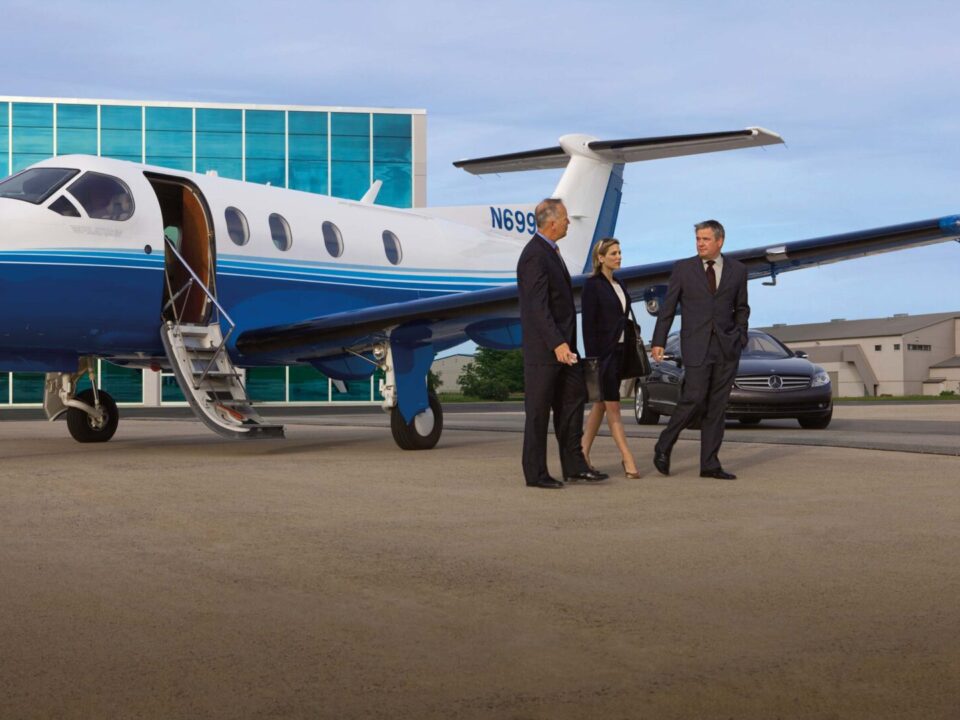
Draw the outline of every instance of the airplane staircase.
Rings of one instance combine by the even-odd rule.
[[[219,304],[211,292],[189,266],[177,250],[168,240],[168,248],[189,272],[190,278],[178,291],[173,292],[168,283],[169,300],[164,308],[161,338],[178,383],[195,414],[211,430],[222,436],[237,439],[280,438],[284,436],[283,426],[266,422],[253,408],[239,373],[233,364],[226,350],[227,343],[235,328],[235,324]],[[203,292],[216,311],[212,321],[207,324],[183,322],[178,312],[177,300],[199,290]],[[225,337],[221,331],[220,317],[230,328]]]

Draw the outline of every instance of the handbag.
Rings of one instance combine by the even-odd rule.
[[[624,341],[622,371],[622,378],[633,378],[644,377],[650,374],[651,368],[645,345],[641,336],[639,327],[631,310],[629,317],[624,329]]]
[[[583,357],[580,362],[587,393],[587,402],[592,403],[601,402],[603,398],[600,379],[600,367],[599,358],[595,357]]]

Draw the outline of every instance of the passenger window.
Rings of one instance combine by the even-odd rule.
[[[126,185],[120,180],[111,176],[93,172],[87,172],[68,187],[68,191],[83,207],[90,218],[120,221],[128,220],[134,212],[134,206],[133,199]]]
[[[63,216],[72,217],[80,217],[80,213],[74,205],[65,196],[61,196],[49,205],[48,209]]]
[[[229,236],[234,243],[239,246],[245,245],[249,240],[249,227],[246,218],[243,213],[234,207],[228,207],[225,211],[225,218]]]
[[[282,251],[288,251],[292,245],[292,234],[288,222],[281,215],[274,213],[269,216],[269,225],[273,242],[278,249]]]
[[[0,197],[4,198],[21,200],[35,204],[39,204],[43,202],[65,183],[80,172],[76,169],[52,168],[30,168],[0,182]]]
[[[340,257],[343,252],[343,242],[341,233],[338,227],[331,222],[325,221],[322,225],[322,232],[326,248],[329,254],[333,257]]]
[[[394,265],[398,265],[402,259],[402,251],[399,240],[393,232],[385,230],[382,235],[385,254],[389,262]]]

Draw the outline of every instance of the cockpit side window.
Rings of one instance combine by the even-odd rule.
[[[35,204],[42,203],[64,184],[80,172],[76,169],[58,168],[30,168],[0,182],[0,197],[21,200]]]
[[[65,196],[61,196],[52,202],[48,207],[48,209],[61,215],[71,217],[80,217],[80,213],[73,204]]]
[[[83,207],[90,218],[123,221],[129,219],[134,211],[134,204],[132,196],[126,184],[117,178],[99,173],[88,171],[66,189]]]

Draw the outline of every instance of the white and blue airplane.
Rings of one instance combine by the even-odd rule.
[[[398,210],[374,204],[380,181],[358,202],[98,157],[62,156],[40,162],[0,183],[0,370],[45,372],[44,408],[51,420],[65,415],[71,435],[80,442],[107,441],[114,435],[119,417],[115,401],[96,385],[78,392],[79,381],[92,374],[98,357],[126,366],[172,369],[194,413],[213,431],[231,438],[282,437],[283,427],[265,422],[248,400],[238,368],[308,363],[336,381],[367,378],[378,368],[383,371],[382,392],[395,441],[403,449],[433,448],[442,433],[442,407],[425,382],[435,354],[470,339],[482,347],[509,349],[521,345],[515,264],[534,229],[533,203]],[[737,131],[610,141],[579,135],[563,136],[556,147],[458,162],[454,165],[476,174],[565,167],[553,196],[565,201],[572,222],[561,249],[579,292],[594,242],[615,232],[625,163],[781,143],[781,136],[760,127]],[[960,235],[960,215],[733,252],[755,278],[866,255],[955,239]],[[618,273],[630,293],[654,315],[665,292],[672,262],[626,267]]]

